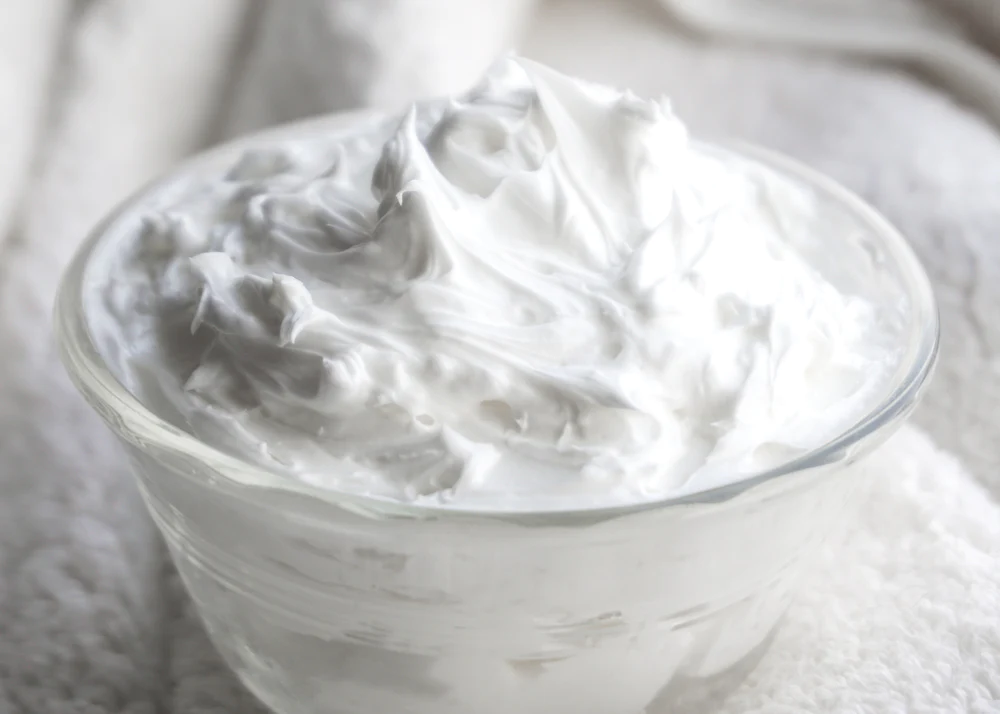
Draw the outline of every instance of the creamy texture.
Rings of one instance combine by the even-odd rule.
[[[315,485],[392,499],[504,510],[558,509],[631,503],[709,487],[785,461],[830,440],[871,406],[895,361],[873,307],[834,288],[796,249],[797,242],[822,232],[810,193],[757,165],[695,146],[667,104],[573,80],[531,62],[510,57],[465,97],[416,105],[401,118],[376,121],[320,146],[252,149],[223,176],[182,186],[151,208],[113,255],[87,300],[91,326],[109,364],[144,404],[207,442]],[[835,260],[838,237],[821,235]]]

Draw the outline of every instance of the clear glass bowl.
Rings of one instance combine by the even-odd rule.
[[[767,165],[816,193],[821,220],[839,222],[843,243],[831,248],[805,235],[802,247],[838,286],[899,309],[903,323],[900,366],[872,411],[838,438],[787,464],[711,490],[642,505],[559,513],[466,513],[380,501],[297,484],[211,447],[149,412],[116,380],[95,347],[83,306],[83,290],[96,252],[114,249],[127,219],[189,177],[221,174],[246,147],[347,132],[368,116],[348,113],[256,135],[197,157],[126,202],[93,232],[67,270],[57,302],[56,327],[64,362],[76,386],[124,443],[143,495],[215,645],[249,689],[280,714],[639,714],[656,698],[668,701],[739,666],[766,644],[820,545],[851,519],[849,505],[864,472],[854,465],[889,435],[912,410],[936,360],[938,318],[928,280],[904,239],[866,203],[817,173],[761,149],[703,147]]]

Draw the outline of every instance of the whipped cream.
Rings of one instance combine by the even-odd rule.
[[[86,308],[95,339],[118,378],[150,409],[214,445],[313,485],[395,500],[489,510],[545,510],[635,503],[707,488],[784,462],[834,438],[874,404],[896,359],[872,305],[837,290],[798,248],[803,242],[828,241],[834,261],[838,236],[824,234],[809,191],[748,160],[693,143],[668,104],[577,81],[525,59],[502,60],[480,85],[460,98],[417,104],[401,117],[373,120],[325,142],[251,149],[224,174],[175,188],[137,221],[92,282]]]

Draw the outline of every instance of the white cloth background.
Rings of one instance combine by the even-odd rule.
[[[653,94],[667,92],[697,132],[746,138],[784,150],[837,177],[876,204],[910,237],[935,281],[944,323],[941,366],[914,428],[903,429],[871,462],[870,496],[846,546],[824,555],[813,583],[757,670],[718,710],[722,712],[843,712],[874,713],[1000,712],[1000,135],[1000,131],[937,90],[898,70],[821,57],[696,42],[674,32],[653,0],[551,0],[535,10],[530,0],[313,0],[256,5],[238,0],[0,0],[0,712],[232,714],[258,710],[220,663],[208,644],[132,486],[116,444],[69,386],[56,359],[49,328],[49,312],[59,272],[86,231],[116,200],[185,153],[225,134],[311,113],[361,104],[393,106],[420,95],[461,89],[509,43],[564,70]]]

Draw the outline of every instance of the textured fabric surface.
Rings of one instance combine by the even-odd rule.
[[[377,11],[348,0],[335,12],[318,0],[305,0],[276,20],[236,0],[94,0],[82,2],[0,0],[0,96],[14,100],[0,103],[0,384],[0,712],[233,714],[258,710],[211,650],[128,477],[118,447],[64,379],[49,336],[49,312],[58,274],[89,225],[132,188],[226,126],[230,131],[358,102],[393,104],[417,93],[451,90],[477,73],[517,30],[526,1],[482,0],[476,4],[507,19],[486,28],[448,7],[463,0],[439,0],[419,20],[470,33],[450,48],[424,33],[403,33],[391,44],[355,34],[367,25],[354,13]],[[844,181],[882,209],[912,240],[934,279],[944,322],[941,367],[915,424],[899,433],[871,462],[868,500],[846,544],[825,554],[808,591],[792,611],[768,654],[743,686],[717,707],[721,712],[1000,712],[1000,318],[1000,132],[940,92],[893,68],[866,67],[828,58],[694,42],[674,33],[654,3],[567,0],[542,6],[522,43],[526,53],[580,75],[674,97],[678,110],[702,135],[743,137],[786,151]],[[307,54],[276,51],[302,37],[303,25],[315,33],[309,43],[344,34],[361,47],[310,65]],[[404,0],[375,3],[383,27],[410,26]],[[419,87],[410,80],[413,65],[430,54],[436,67],[462,61],[461,71],[422,72]],[[356,73],[345,78],[336,64],[342,61]],[[348,99],[328,88],[351,87]],[[300,12],[324,21],[304,24]]]
[[[470,0],[429,3],[410,0],[302,0],[292,12],[282,3],[266,3],[259,14],[259,29],[241,77],[227,127],[229,132],[242,132],[311,115],[366,105],[394,110],[413,100],[430,95],[459,92],[479,78],[483,69],[519,35],[532,9],[532,0]]]

